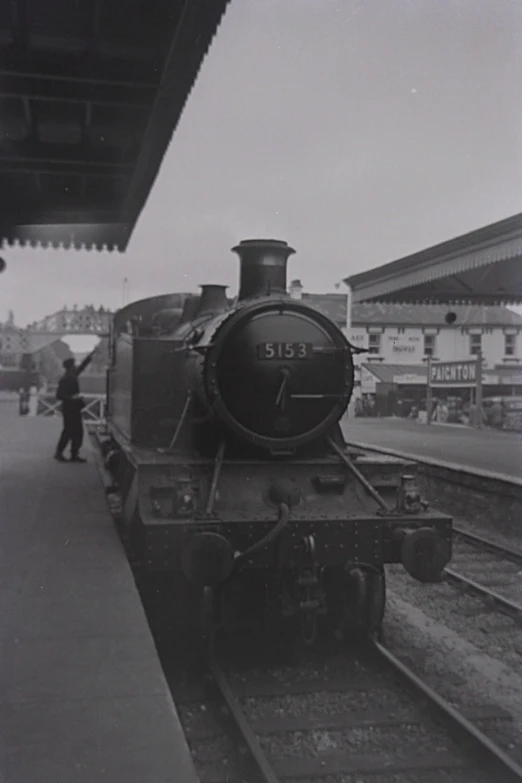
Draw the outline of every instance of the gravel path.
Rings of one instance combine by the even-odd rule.
[[[450,569],[506,598],[522,607],[522,564],[514,562],[507,557],[500,554],[489,552],[472,543],[465,542],[456,537],[454,543],[452,561],[450,565]]]
[[[522,524],[518,528],[518,536],[516,528],[513,533],[507,534],[496,528],[491,522],[487,523],[476,520],[471,521],[461,517],[459,517],[454,520],[455,525],[465,531],[487,538],[507,548],[513,548],[522,553]]]
[[[522,649],[519,627],[508,618],[497,614],[480,614],[477,610],[477,599],[455,598],[455,591],[449,585],[421,586],[421,590],[411,581],[398,574],[389,578],[388,604],[385,624],[386,642],[405,662],[420,673],[433,687],[458,708],[478,702],[486,702],[504,709],[512,718],[512,724],[501,723],[493,730],[483,729],[518,761],[522,763]]]
[[[472,594],[464,594],[456,587],[447,583],[427,586],[414,581],[398,569],[391,572],[387,583],[399,597],[415,606],[426,615],[451,630],[486,654],[516,668],[522,664],[522,626],[514,620],[498,611],[494,606],[489,606],[485,600]]]

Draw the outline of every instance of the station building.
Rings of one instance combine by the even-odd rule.
[[[484,368],[522,368],[522,316],[505,306],[454,305],[450,307],[441,305],[370,303],[358,303],[353,305],[350,318],[348,312],[348,294],[304,294],[300,281],[292,281],[289,294],[294,298],[299,298],[320,309],[340,326],[352,344],[367,349],[368,353],[355,356],[355,363],[414,365],[425,363],[430,356],[434,361],[455,361],[474,358],[481,350]],[[448,313],[456,318],[452,323],[448,323]]]
[[[308,294],[303,292],[299,281],[293,281],[290,288],[290,295],[295,298],[301,298],[324,312],[342,328],[351,343],[368,351],[355,357],[356,364],[369,363],[412,365],[423,364],[430,357],[435,361],[456,361],[474,358],[481,350],[484,368],[522,368],[522,316],[503,306],[456,305],[449,307],[441,305],[370,303],[358,303],[353,305],[350,319],[348,315],[348,296],[344,294]],[[451,324],[447,322],[448,313],[456,318]]]
[[[341,309],[346,308],[346,334],[354,344],[369,349],[358,361],[356,395],[377,396],[386,413],[393,412],[391,401],[400,397],[426,394],[427,363],[430,357],[435,361],[469,361],[480,354],[482,359],[482,387],[484,403],[495,399],[513,414],[509,428],[522,429],[521,317],[505,306],[522,304],[522,212],[507,218],[367,271],[345,278],[346,299],[334,294],[322,298],[323,307],[338,308],[338,323],[342,324]],[[443,390],[446,395],[453,395],[461,400],[473,397],[469,388],[456,387]]]
[[[304,292],[301,282],[297,280],[291,283],[289,291],[293,298],[301,299],[318,308],[338,324],[352,344],[368,351],[354,356],[356,368],[354,397],[348,413],[353,414],[359,400],[366,395],[372,397],[376,413],[382,415],[406,415],[413,405],[422,403],[426,396],[428,358],[438,362],[473,360],[480,351],[482,355],[484,398],[522,395],[522,316],[506,307],[499,305],[456,305],[396,303],[356,303],[348,310],[349,298],[346,293],[314,294]],[[438,393],[451,402],[453,390],[449,389]],[[469,390],[463,395],[467,401]]]

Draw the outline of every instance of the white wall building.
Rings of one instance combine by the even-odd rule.
[[[481,349],[485,368],[511,367],[517,368],[522,366],[522,316],[502,306],[454,305],[454,306],[411,304],[358,303],[353,305],[350,319],[347,294],[303,294],[300,281],[293,281],[290,287],[290,295],[316,306],[341,326],[351,343],[359,347],[368,349],[368,353],[354,356],[357,367],[364,363],[377,363],[397,365],[422,365],[430,356],[436,361],[452,361],[472,359]],[[453,323],[447,323],[450,312],[455,318]]]
[[[522,317],[505,307],[454,306],[450,310],[456,316],[454,324],[445,323],[450,308],[433,305],[357,304],[353,307],[351,327],[346,328],[348,339],[355,344],[369,349],[369,353],[364,356],[364,362],[375,362],[417,365],[427,361],[430,355],[434,361],[453,361],[471,359],[482,351],[484,368],[517,367],[522,363]]]

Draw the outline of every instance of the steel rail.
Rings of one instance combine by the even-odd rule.
[[[495,768],[495,773],[500,773],[498,779],[505,783],[522,783],[522,768],[480,730],[461,714],[441,696],[422,680],[390,651],[377,640],[372,640],[371,644],[378,657],[382,660],[407,683],[407,685],[419,695],[423,697],[433,706],[446,725],[450,725],[451,729],[458,733],[465,741],[473,745],[489,765]]]
[[[522,605],[508,599],[497,592],[483,585],[451,568],[445,568],[444,574],[448,581],[462,586],[479,596],[494,602],[501,611],[516,619],[522,618]],[[475,545],[478,549],[482,549],[517,564],[522,564],[522,552],[511,550],[489,539],[454,526],[452,531],[464,541]]]
[[[500,610],[512,617],[518,619],[522,619],[522,605],[516,603],[494,591],[457,572],[452,569],[446,568],[444,571],[444,575],[448,581],[464,586],[472,592],[497,604]]]
[[[261,747],[255,734],[252,730],[238,700],[228,682],[225,675],[212,653],[207,662],[215,683],[230,713],[241,736],[247,747],[264,783],[280,783],[280,782]]]
[[[472,747],[484,760],[488,767],[489,772],[504,783],[522,783],[522,768],[496,744],[401,661],[386,647],[376,639],[371,639],[370,644],[378,660],[383,661],[394,673],[399,675],[402,680],[415,695],[426,700],[442,720],[443,725],[467,744],[463,752],[469,755],[467,748]],[[235,726],[248,749],[251,757],[254,761],[263,783],[280,783],[280,780],[271,765],[248,721],[241,706],[216,658],[212,652],[207,661],[213,680],[233,719]]]
[[[518,564],[522,564],[522,551],[511,550],[498,543],[458,527],[454,525],[453,528],[453,532],[460,538],[468,542],[481,547],[486,550],[510,560]]]

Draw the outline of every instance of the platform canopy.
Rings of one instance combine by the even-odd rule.
[[[0,241],[102,248],[124,250],[154,182],[166,150],[203,61],[229,0],[4,0],[0,6]]]
[[[387,302],[404,303],[505,305],[522,303],[522,213],[365,272],[345,278],[343,282],[352,290],[352,302]]]

